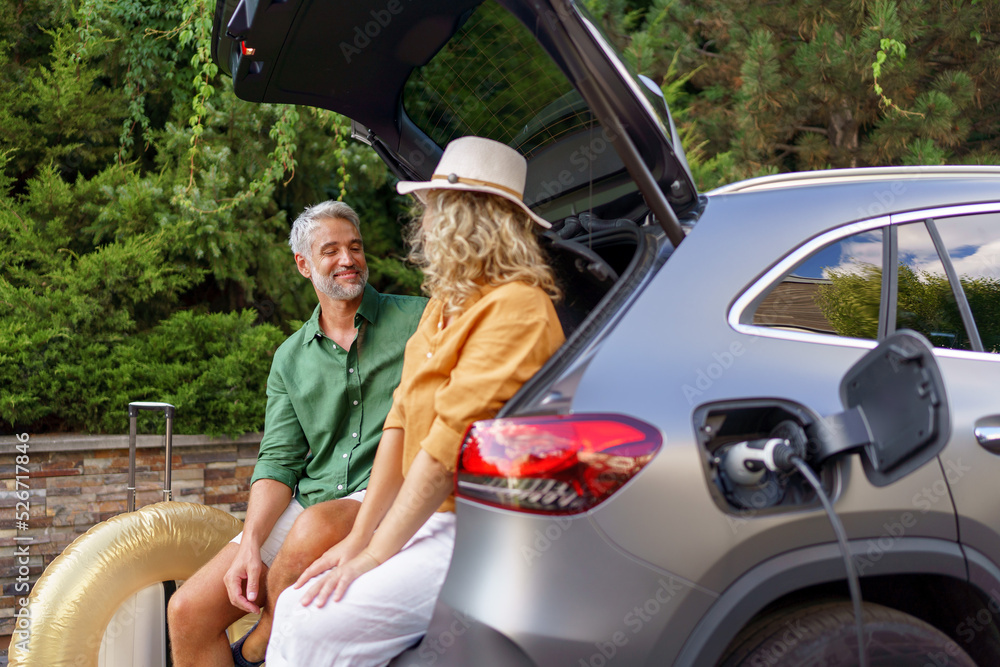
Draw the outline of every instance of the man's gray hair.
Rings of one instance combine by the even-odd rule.
[[[357,229],[361,235],[359,215],[348,205],[340,201],[330,200],[306,208],[293,223],[290,233],[288,243],[294,253],[308,257],[314,233],[321,219],[344,219],[350,221]]]

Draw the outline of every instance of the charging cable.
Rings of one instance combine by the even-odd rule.
[[[867,667],[867,658],[864,637],[861,594],[859,581],[856,570],[851,559],[845,530],[818,478],[808,464],[799,456],[793,455],[790,460],[793,465],[813,487],[826,511],[839,543],[847,573],[848,585],[853,604],[857,636],[860,667]]]
[[[737,443],[726,452],[722,464],[732,480],[741,485],[753,485],[761,479],[767,470],[785,472],[796,469],[813,487],[825,510],[835,533],[845,564],[849,590],[853,605],[858,644],[859,667],[867,667],[867,658],[864,637],[861,594],[859,580],[851,558],[845,530],[817,476],[798,451],[785,438],[770,438]]]

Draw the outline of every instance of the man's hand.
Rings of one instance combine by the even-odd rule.
[[[223,578],[231,604],[250,613],[260,613],[261,609],[256,603],[263,564],[257,549],[241,544],[236,557]]]

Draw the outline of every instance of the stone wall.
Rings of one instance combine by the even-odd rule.
[[[6,648],[14,628],[17,599],[24,596],[25,583],[32,586],[46,566],[72,541],[97,523],[125,511],[129,463],[128,436],[82,436],[76,435],[20,436],[28,441],[22,444],[16,436],[0,436],[0,627],[0,650]],[[250,480],[261,434],[251,434],[238,439],[212,439],[201,436],[173,436],[171,485],[174,500],[210,505],[244,519]],[[162,500],[165,457],[163,436],[138,436],[137,441],[136,470],[136,508]],[[27,576],[22,568],[27,547]],[[23,521],[24,503],[28,504],[28,518]]]

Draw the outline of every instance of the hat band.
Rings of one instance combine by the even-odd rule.
[[[449,175],[433,174],[430,180],[445,180],[451,183],[458,182],[465,184],[479,186],[484,186],[501,190],[513,196],[519,201],[523,201],[523,194],[511,188],[498,184],[487,181],[457,176],[453,174]]]

